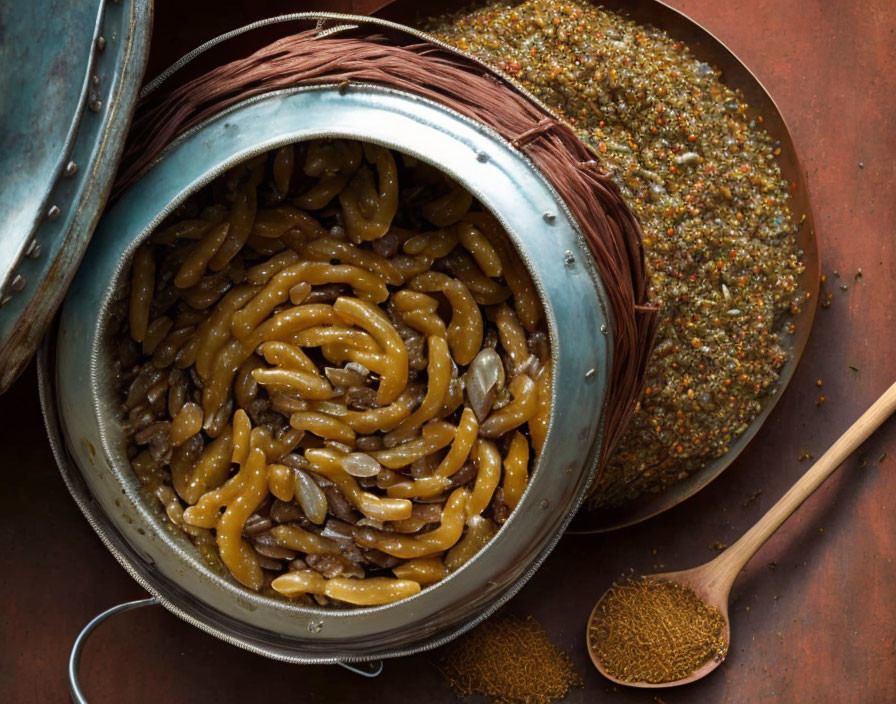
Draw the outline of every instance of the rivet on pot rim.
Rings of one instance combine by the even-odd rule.
[[[549,211],[543,214],[543,218],[545,222],[549,224],[553,224],[556,220],[556,214]]]
[[[102,107],[102,101],[98,97],[94,95],[90,99],[88,103],[88,108],[93,112],[99,112]]]
[[[601,333],[605,335],[608,334],[608,328],[606,324],[602,323],[600,327],[600,329]]]
[[[545,499],[541,502],[540,507],[542,510],[546,510],[549,507],[550,503],[548,499]]]
[[[590,379],[594,377],[596,372],[595,368],[590,368],[585,374],[586,379]]]
[[[106,40],[104,36],[99,36],[96,40],[96,49],[101,52],[105,50],[106,44]]]
[[[46,215],[46,219],[50,221],[56,220],[61,214],[61,209],[56,205],[52,205],[47,211]]]
[[[488,155],[484,152],[479,152],[477,155],[477,160],[482,163],[484,163],[488,161]]]
[[[323,627],[323,621],[309,621],[307,628],[310,633],[318,633],[322,631]]]
[[[8,288],[9,291],[15,292],[19,292],[23,290],[26,284],[26,278],[20,274],[16,274],[10,282]]]
[[[575,263],[575,257],[572,251],[566,250],[564,257],[564,264],[568,267],[572,267]]]
[[[100,82],[100,78],[97,74],[93,74],[91,77],[91,85],[95,86],[99,86]]]
[[[78,169],[78,164],[74,161],[69,161],[66,165],[64,169],[64,176],[70,177],[76,174]]]

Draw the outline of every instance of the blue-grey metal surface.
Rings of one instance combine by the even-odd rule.
[[[586,246],[563,202],[528,159],[487,128],[434,103],[380,88],[354,85],[342,94],[335,85],[270,93],[237,105],[178,139],[102,219],[61,313],[55,360],[41,362],[42,396],[54,450],[69,488],[94,529],[131,575],[172,611],[199,628],[254,652],[290,662],[354,661],[397,656],[436,646],[479,623],[515,593],[540,565],[572,517],[592,479],[600,444],[612,345],[606,298]],[[236,163],[288,142],[328,136],[364,139],[401,150],[437,166],[464,184],[501,220],[525,262],[544,302],[555,365],[554,396],[551,423],[545,446],[520,505],[495,538],[473,560],[441,582],[404,601],[376,608],[336,610],[305,607],[252,593],[202,560],[185,536],[169,528],[154,503],[146,500],[124,453],[124,439],[117,421],[121,407],[112,368],[110,306],[121,290],[129,258],[140,242],[187,196]]]
[[[0,393],[8,387],[30,358],[57,308],[85,250],[111,186],[147,59],[151,19],[151,0],[82,0],[75,2],[56,0],[0,0],[0,212],[4,213],[0,223]]]

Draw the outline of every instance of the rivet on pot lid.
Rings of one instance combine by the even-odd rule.
[[[549,224],[553,224],[556,220],[556,214],[549,212],[544,212],[543,217],[544,221]]]
[[[477,155],[477,160],[482,163],[484,163],[488,161],[488,155],[484,152],[479,152]]]
[[[568,267],[572,267],[575,263],[575,257],[572,251],[566,250],[564,257],[564,264]]]
[[[56,205],[52,205],[47,211],[46,215],[46,219],[50,221],[56,220],[61,214],[61,209]]]
[[[78,164],[74,161],[69,161],[66,166],[64,170],[64,176],[70,177],[76,174],[78,170]]]
[[[29,243],[25,251],[25,256],[32,258],[35,258],[39,257],[42,251],[42,248],[40,244],[36,239],[32,239]]]

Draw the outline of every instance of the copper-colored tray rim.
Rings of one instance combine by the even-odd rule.
[[[590,534],[612,531],[637,524],[671,509],[703,489],[731,465],[757,435],[793,377],[809,338],[817,307],[821,266],[814,221],[805,175],[783,115],[769,92],[737,55],[711,32],[682,12],[658,0],[602,0],[598,5],[646,25],[651,25],[684,42],[695,57],[722,70],[722,82],[740,91],[748,104],[750,117],[762,117],[765,131],[780,142],[781,153],[777,160],[783,176],[795,186],[789,205],[795,221],[801,223],[796,238],[803,255],[804,270],[799,290],[810,295],[798,314],[788,317],[795,327],[790,342],[791,356],[781,370],[774,392],[766,397],[761,411],[725,454],[707,463],[704,467],[662,493],[646,495],[616,509],[581,510],[567,533]],[[417,0],[396,0],[384,6],[376,15],[407,24],[413,24],[426,17],[453,11],[467,4],[463,2],[421,2]],[[427,12],[434,5],[438,6],[434,12]]]

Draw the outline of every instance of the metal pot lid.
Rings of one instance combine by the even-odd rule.
[[[94,0],[67,2],[0,0],[0,65],[15,69],[0,71],[0,212],[5,213],[0,223],[0,394],[6,390],[28,363],[66,291],[92,235],[113,180],[146,65],[151,27],[151,0]]]

